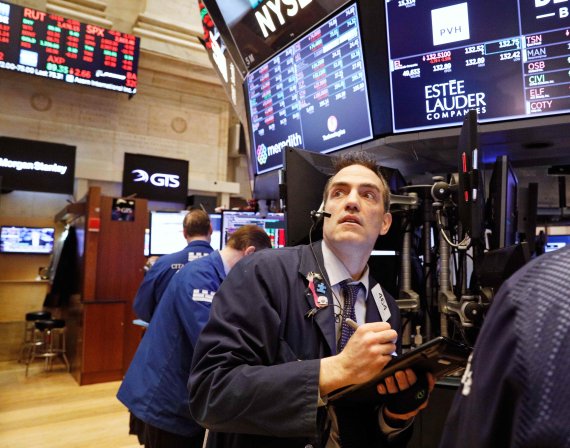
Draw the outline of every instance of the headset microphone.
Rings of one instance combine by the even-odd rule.
[[[326,217],[331,217],[331,214],[323,210],[319,210],[319,211],[312,210],[310,213],[310,216],[313,221],[318,221]]]

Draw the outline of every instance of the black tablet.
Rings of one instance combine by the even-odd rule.
[[[460,376],[464,371],[470,351],[466,346],[444,337],[437,337],[418,347],[392,359],[381,372],[371,380],[365,383],[346,387],[330,393],[328,397],[329,401],[341,400],[348,404],[369,404],[382,401],[382,397],[377,391],[377,385],[386,377],[392,375],[397,371],[412,368],[417,375],[430,371],[436,380],[446,376]]]

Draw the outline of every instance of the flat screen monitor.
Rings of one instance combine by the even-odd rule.
[[[551,252],[562,248],[570,245],[570,235],[548,235],[547,240],[545,247],[545,252]]]
[[[495,162],[490,181],[488,204],[488,212],[490,227],[492,232],[489,239],[490,249],[497,249],[516,244],[518,219],[517,197],[518,183],[516,175],[507,156],[498,156]]]
[[[184,218],[188,212],[184,211],[150,211],[150,220],[149,255],[155,256],[159,256],[176,252],[185,248],[187,244],[183,232],[183,222]],[[210,244],[216,250],[220,249],[221,245],[221,214],[209,214],[213,231]]]
[[[0,230],[0,253],[42,254],[51,254],[54,247],[54,239],[55,229],[52,227],[36,227],[14,226],[2,226]]]
[[[484,192],[482,174],[480,167],[481,154],[479,149],[478,116],[476,111],[469,111],[463,121],[459,138],[457,150],[458,182],[458,208],[459,216],[462,226],[462,231],[461,240],[466,233],[473,240],[477,242],[481,240],[483,236]]]
[[[137,92],[137,69],[139,53],[140,39],[132,35],[112,30],[108,30],[96,25],[86,24],[54,14],[8,3],[0,2],[0,68],[66,82],[132,94]]]
[[[269,213],[262,215],[258,213],[246,211],[223,211],[222,216],[222,226],[221,230],[222,236],[221,244],[222,248],[226,246],[228,240],[232,233],[240,227],[245,225],[252,224],[263,228],[270,238],[273,248],[285,247],[285,221],[283,213]]]
[[[284,149],[288,146],[302,148],[321,153],[328,153],[372,138],[373,132],[363,50],[357,6],[353,4],[332,17],[250,73],[246,79],[253,163],[257,175],[282,167]]]
[[[394,132],[405,132],[459,125],[469,109],[477,110],[480,122],[485,122],[566,113],[570,112],[570,96],[568,92],[568,62],[570,37],[568,33],[568,4],[560,1],[470,0],[461,2],[448,0],[430,1],[385,1],[387,22]]]
[[[222,239],[221,236],[222,218],[221,214],[215,213],[217,214],[209,214],[212,227],[213,231],[211,237],[211,245],[215,251],[221,249],[221,243]]]
[[[309,240],[309,232],[313,224],[311,217],[311,211],[318,210],[322,202],[324,188],[326,183],[334,171],[332,157],[328,155],[315,153],[295,148],[285,148],[285,174],[284,197],[286,220],[286,237],[288,246],[295,246],[301,244],[307,244]],[[322,238],[322,223],[317,223],[311,237],[313,242]]]

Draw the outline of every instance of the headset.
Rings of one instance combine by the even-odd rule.
[[[318,210],[312,210],[310,213],[311,220],[313,221],[313,225],[310,230],[309,237],[311,237],[311,234],[313,230],[313,226],[315,226],[325,218],[331,217],[331,214],[325,211],[324,208],[324,200],[320,205]]]
[[[309,231],[309,245],[320,274],[323,280],[330,290],[333,297],[333,313],[337,322],[339,322],[341,318],[343,309],[340,304],[340,300],[335,293],[330,283],[326,277],[317,257],[313,246],[312,235],[316,227],[326,218],[332,217],[330,216],[332,215],[324,210],[324,200],[320,205],[318,210],[312,210],[310,213],[311,220],[313,222]],[[315,307],[305,314],[305,317],[309,318],[314,316],[320,309]]]

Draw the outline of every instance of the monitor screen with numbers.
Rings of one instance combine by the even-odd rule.
[[[0,1],[0,68],[66,82],[132,94],[136,94],[137,82],[137,73],[140,39],[135,36],[66,18],[58,15]]]
[[[427,2],[416,0],[390,0],[385,2],[387,20],[394,133],[459,125],[469,110],[477,110],[479,123],[570,112],[570,96],[568,92],[570,62],[570,16],[567,2],[543,0],[501,0],[470,0],[462,2],[441,0]]]
[[[251,130],[252,153],[257,175],[283,166],[283,151],[286,146],[301,148],[320,153],[328,153],[372,138],[373,132],[357,5],[353,4],[333,16],[250,73],[246,79]]]

